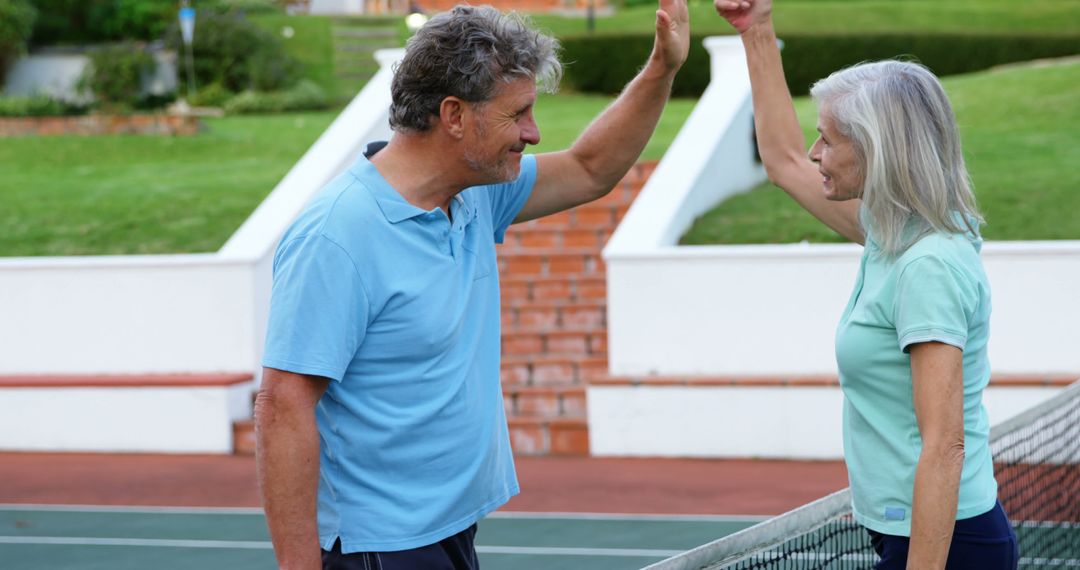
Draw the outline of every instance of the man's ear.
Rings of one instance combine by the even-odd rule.
[[[439,121],[441,125],[452,138],[459,139],[464,136],[467,107],[467,103],[462,99],[452,96],[448,96],[441,101],[440,106]]]

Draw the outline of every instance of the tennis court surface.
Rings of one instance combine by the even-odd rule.
[[[849,491],[830,492],[846,483],[842,464],[835,462],[656,460],[575,458],[518,458],[523,493],[501,511],[481,522],[476,544],[484,570],[578,569],[583,570],[619,569],[682,570],[709,568],[746,569],[872,569],[875,558],[866,533],[851,520]],[[254,483],[254,467],[251,458],[22,454],[0,454],[0,567],[7,569],[56,568],[89,569],[274,568],[274,560]],[[992,429],[991,437],[1001,500],[1014,522],[1021,550],[1021,568],[1080,568],[1080,381],[1056,397]]]
[[[7,570],[40,569],[272,569],[275,565],[255,485],[253,459],[242,457],[0,453],[0,568]],[[833,462],[737,461],[518,457],[517,464],[523,491],[506,508],[481,522],[477,542],[484,570],[576,569],[580,570],[637,569],[746,527],[846,485],[843,464]]]

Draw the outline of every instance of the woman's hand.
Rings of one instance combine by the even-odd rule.
[[[772,5],[772,0],[714,0],[714,5],[719,15],[725,18],[740,34],[744,33],[752,27],[769,19],[771,15]]]

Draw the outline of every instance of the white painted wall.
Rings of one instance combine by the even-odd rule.
[[[84,104],[93,100],[91,95],[78,89],[77,84],[90,61],[83,51],[69,48],[53,48],[39,51],[18,59],[3,79],[4,95],[15,96],[47,95],[53,98]],[[173,92],[177,89],[176,56],[174,52],[162,49],[150,49],[155,63],[154,73],[143,77],[142,88],[144,93],[161,95]]]
[[[843,457],[841,425],[842,397],[839,387],[720,387],[590,386],[587,395],[591,454],[599,456],[768,458],[787,459],[839,459]],[[990,387],[984,394],[984,401],[993,426],[1061,392],[1061,388]]]
[[[244,383],[226,387],[117,388],[0,388],[0,450],[39,451],[209,453],[232,453],[232,421],[250,417],[250,384]]]
[[[250,263],[223,260],[214,254],[196,255],[0,259],[0,314],[5,315],[0,330],[0,374],[38,374],[143,373],[249,371],[256,355],[249,340],[253,334],[254,316]]]
[[[669,246],[607,255],[610,370],[617,375],[677,374],[702,375],[836,374],[833,343],[836,324],[853,286],[862,247],[848,244],[826,245],[795,244],[771,246]],[[1080,373],[1080,359],[1075,328],[1080,319],[1080,242],[988,242],[982,255],[994,295],[989,350],[994,373]]]

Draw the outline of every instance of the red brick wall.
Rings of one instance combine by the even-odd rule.
[[[71,117],[34,117],[0,118],[0,136],[6,137],[15,136],[84,135],[123,134],[190,135],[196,134],[200,124],[197,117],[154,114],[142,115],[120,116],[108,115],[94,115]]]

